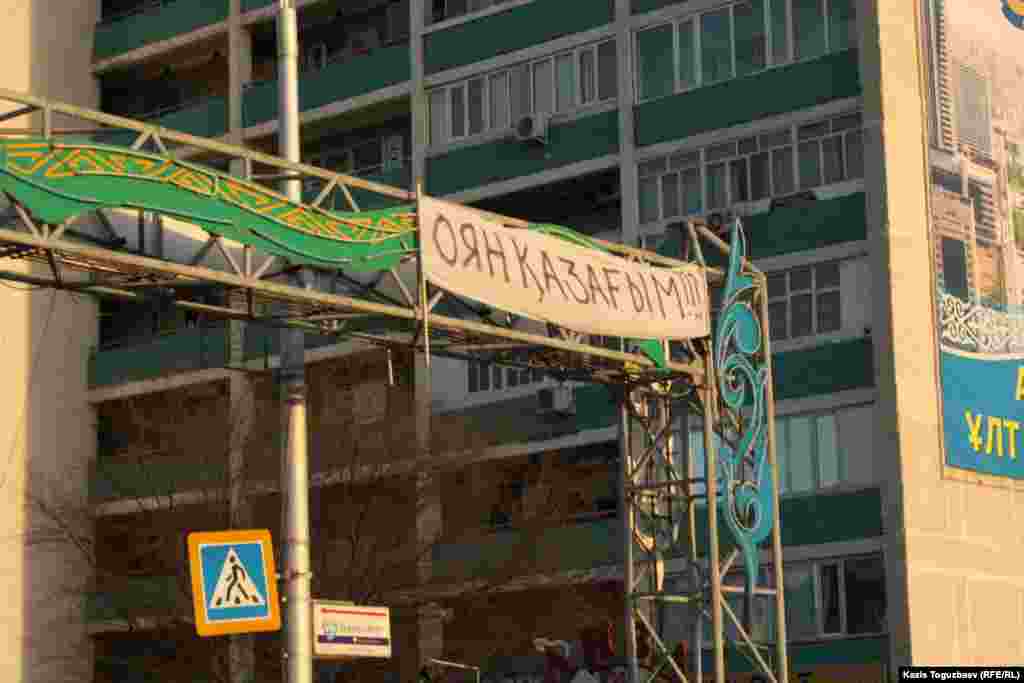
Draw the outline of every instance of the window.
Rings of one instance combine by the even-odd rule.
[[[786,564],[784,568],[784,582],[787,638],[793,641],[819,640],[826,637],[877,634],[886,633],[885,611],[887,606],[882,556],[870,555]],[[775,597],[771,595],[756,595],[754,601],[750,636],[757,643],[769,643],[775,641]],[[688,635],[686,621],[665,610],[665,637],[672,640],[686,639]],[[691,579],[686,573],[666,576],[666,586],[684,593]],[[768,564],[759,568],[758,587],[774,588],[774,573]],[[743,593],[726,592],[726,599],[737,617],[742,618]],[[742,572],[734,571],[729,573],[723,582],[725,586],[742,587]],[[726,637],[732,640],[738,639],[738,633],[729,618],[725,617]],[[704,647],[712,645],[709,619],[704,618]]]
[[[675,217],[725,209],[738,203],[788,195],[796,190],[798,181],[801,188],[817,187],[863,176],[863,156],[860,113],[853,113],[796,128],[787,127],[745,138],[642,162],[639,166],[639,219],[642,224]]]
[[[530,384],[541,383],[544,379],[544,373],[537,369],[508,367],[496,364],[471,361],[468,365],[468,371],[467,376],[469,393],[501,390],[506,387],[511,388]]]
[[[854,47],[857,39],[854,0],[791,0],[791,15],[787,0],[743,0],[714,10],[696,14],[674,22],[637,31],[635,39],[637,98],[641,101],[749,75],[796,60],[809,59]]]
[[[587,46],[570,51],[431,90],[428,94],[431,144],[437,145],[490,131],[506,130],[522,116],[531,113],[567,113],[581,107],[616,97],[616,58],[614,40]]]
[[[832,486],[842,481],[845,469],[844,456],[838,432],[838,424],[835,413],[787,416],[776,419],[776,435],[780,493],[804,493]]]
[[[428,25],[450,19],[482,11],[491,7],[499,5],[508,0],[418,0],[425,3],[425,20]]]
[[[768,275],[769,323],[772,340],[796,338],[840,330],[841,323],[840,266],[837,261],[802,267]]]

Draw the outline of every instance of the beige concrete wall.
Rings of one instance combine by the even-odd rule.
[[[1,288],[0,293],[0,374],[3,378],[0,418],[0,587],[0,679],[13,682],[91,681],[92,657],[80,615],[80,587],[90,579],[89,568],[78,551],[66,543],[46,541],[55,537],[34,535],[32,544],[25,543],[25,532],[47,525],[47,517],[26,502],[41,498],[62,505],[60,515],[87,536],[91,531],[87,516],[82,516],[87,464],[96,449],[93,422],[85,397],[88,350],[95,339],[96,317],[92,302],[46,291],[27,292]],[[47,96],[86,106],[96,106],[96,90],[90,73],[93,27],[98,11],[98,0],[14,0],[4,3],[0,15],[3,30],[0,45],[0,87]],[[28,123],[23,119],[6,124],[21,127]]]
[[[1018,566],[1024,550],[1020,522],[1024,517],[1024,494],[1006,489],[943,479],[933,295],[927,216],[926,124],[917,29],[920,0],[868,0],[861,49],[868,160],[878,172],[866,174],[875,289],[874,330],[878,379],[874,466],[885,487],[886,558],[893,664],[1004,665],[1021,661],[1024,656],[1024,578]]]

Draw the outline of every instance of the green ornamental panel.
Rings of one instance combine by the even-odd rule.
[[[480,61],[612,23],[614,17],[614,0],[587,0],[583,2],[568,2],[564,0],[533,0],[533,2],[427,34],[424,38],[424,55],[425,71],[428,75]]]
[[[846,50],[817,59],[786,66],[644,103],[635,107],[636,137],[638,147],[684,138],[701,133],[813,107],[834,100],[861,95],[857,50]]]
[[[160,0],[155,3],[150,3],[141,11],[97,25],[94,35],[93,60],[98,61],[113,57],[148,44],[166,40],[227,19],[229,0]]]
[[[619,152],[617,112],[611,111],[585,117],[550,127],[547,144],[543,146],[507,139],[459,149],[427,160],[427,175],[428,193],[439,196],[470,188],[528,175]]]

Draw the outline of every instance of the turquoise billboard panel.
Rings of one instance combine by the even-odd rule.
[[[996,359],[942,349],[941,354],[944,432],[946,463],[950,467],[1017,479],[1024,479],[1024,436],[1020,433],[1024,420],[1024,356],[1006,359]]]

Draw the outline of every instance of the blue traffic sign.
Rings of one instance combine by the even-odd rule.
[[[196,624],[199,635],[203,636],[278,630],[281,626],[270,535],[266,530],[191,533],[188,538]]]

